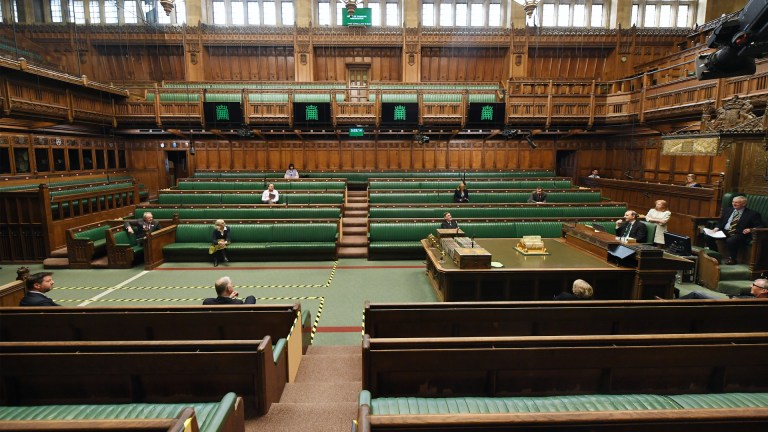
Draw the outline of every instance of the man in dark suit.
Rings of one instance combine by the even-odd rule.
[[[643,222],[637,219],[638,215],[636,211],[628,210],[625,214],[623,219],[616,220],[616,236],[620,239],[625,240],[628,238],[633,238],[638,243],[645,243],[647,239],[647,229]]]
[[[747,200],[745,196],[738,196],[733,198],[731,207],[724,209],[716,227],[713,231],[722,231],[725,235],[725,241],[729,256],[726,261],[726,265],[732,265],[736,263],[739,248],[748,242],[751,236],[752,228],[763,228],[763,222],[760,214],[753,210],[746,208]],[[710,249],[717,250],[717,240],[711,236],[707,236],[707,244]]]
[[[41,272],[30,275],[26,280],[27,292],[20,302],[19,306],[60,306],[44,294],[51,290],[54,284],[54,280],[52,278],[52,273],[48,272]]]
[[[547,193],[543,191],[541,187],[537,187],[535,191],[531,193],[531,195],[527,201],[529,203],[546,203],[547,197]]]
[[[443,229],[458,229],[458,225],[456,221],[452,219],[452,216],[450,212],[446,212],[445,214],[444,212],[444,219],[442,223],[440,228]]]
[[[205,298],[202,305],[236,304],[255,304],[256,300],[254,296],[251,295],[246,297],[245,301],[241,300],[237,298],[239,294],[238,292],[234,291],[232,282],[230,277],[226,276],[219,278],[215,283],[215,289],[217,294],[217,298]]]
[[[127,232],[135,235],[136,240],[140,244],[142,244],[147,234],[161,229],[159,222],[153,220],[153,216],[151,212],[144,212],[142,221],[132,223],[127,220],[124,224]]]

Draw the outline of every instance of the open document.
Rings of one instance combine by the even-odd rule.
[[[725,233],[721,230],[716,231],[712,229],[704,228],[704,233],[708,236],[715,238],[726,238],[726,237]]]

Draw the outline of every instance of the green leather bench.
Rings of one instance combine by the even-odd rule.
[[[468,183],[467,187],[470,191],[470,198],[472,198],[472,193],[478,190],[491,189],[528,189],[532,190],[539,186],[545,189],[567,189],[572,188],[571,180],[476,180]],[[370,180],[368,186],[369,190],[398,190],[402,189],[407,190],[414,189],[453,190],[457,187],[459,180],[453,181],[448,180],[438,181],[433,180],[415,181],[411,180],[397,181],[384,181]]]
[[[432,203],[437,204],[453,202],[453,193],[451,189],[445,192],[417,193],[398,192],[392,193],[371,192],[369,195],[369,204],[375,204],[398,203]],[[525,203],[530,196],[530,192],[475,192],[470,195],[472,203]],[[597,202],[601,201],[600,193],[591,191],[583,192],[552,192],[548,194],[547,203],[576,203]]]
[[[308,207],[264,206],[253,208],[189,208],[185,207],[171,208],[159,208],[145,207],[135,209],[134,213],[135,219],[141,219],[144,212],[151,211],[155,219],[172,219],[177,213],[180,220],[193,219],[211,220],[222,219],[226,221],[261,219],[339,219],[341,215],[341,207],[320,207],[316,208]]]
[[[136,261],[142,260],[144,255],[144,250],[143,245],[139,244],[134,234],[128,233],[123,226],[117,226],[106,231],[106,251],[110,268],[132,268]],[[141,217],[136,218],[141,220]]]
[[[231,243],[227,250],[227,254],[231,260],[245,261],[266,258],[315,259],[336,257],[336,244],[338,236],[338,223],[332,222],[274,223],[270,221],[262,224],[229,224],[231,231]],[[208,249],[211,244],[213,225],[203,224],[180,224],[175,227],[175,241],[162,247],[164,261],[200,261],[209,259]]]
[[[425,253],[420,241],[439,228],[439,222],[369,221],[368,237],[370,258],[406,257],[423,258]],[[540,235],[545,238],[559,238],[562,234],[562,222],[512,222],[500,221],[498,222],[466,222],[459,225],[468,237],[485,238],[519,238],[526,235]]]
[[[525,206],[523,207],[456,207],[448,209],[443,207],[374,207],[369,210],[369,217],[377,219],[384,218],[442,218],[445,212],[449,211],[455,219],[483,218],[525,218],[558,217],[591,218],[612,217],[621,218],[627,210],[626,206],[545,206]]]
[[[211,194],[205,193],[198,194],[194,193],[161,193],[158,198],[158,203],[162,205],[187,205],[210,204],[262,204],[261,199],[261,193],[254,193],[250,194],[246,193],[239,194],[215,193]],[[344,193],[330,192],[328,193],[281,193],[279,204],[342,204],[344,201]]]
[[[593,430],[596,424],[601,431],[625,431],[646,432],[662,430],[682,430],[686,431],[705,430],[714,432],[763,430],[768,414],[768,393],[687,394],[669,395],[650,394],[533,396],[527,397],[436,397],[432,398],[392,397],[372,398],[369,391],[364,390],[359,394],[358,427],[366,431],[389,430],[416,430],[429,432],[446,430],[459,431],[483,431],[500,430],[519,431],[540,430],[576,431]]]
[[[70,229],[66,231],[66,236],[67,252],[70,268],[90,268],[92,259],[103,256],[107,253],[106,239],[107,231],[114,225],[107,222],[98,222],[96,223]]]
[[[237,190],[256,191],[263,192],[266,188],[268,184],[272,183],[279,192],[290,190],[313,190],[342,191],[346,189],[346,183],[342,181],[277,181],[267,180],[266,182],[262,181],[179,181],[178,190]]]
[[[73,421],[87,421],[100,420],[128,422],[132,420],[151,419],[172,419],[178,416],[181,411],[188,407],[193,407],[197,425],[200,432],[236,432],[243,423],[244,419],[242,401],[235,393],[228,393],[218,402],[176,403],[151,404],[147,403],[87,405],[50,405],[28,406],[0,406],[0,422],[25,422],[29,430],[40,430],[34,428],[36,422],[47,421],[55,421],[63,428]]]

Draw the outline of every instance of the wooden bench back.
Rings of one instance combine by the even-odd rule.
[[[287,337],[300,311],[300,305],[279,305],[157,306],[133,307],[61,307],[57,308],[25,307],[3,308],[0,312],[0,342],[62,341],[118,341],[181,340],[215,340],[260,339],[270,335],[274,340]],[[206,295],[215,294],[212,288]]]
[[[4,405],[135,403],[139,402],[156,403],[212,402],[220,400],[227,392],[234,392],[245,399],[246,415],[264,415],[273,403],[277,402],[287,381],[287,354],[284,350],[276,362],[273,358],[272,339],[268,336],[260,340],[220,341],[206,341],[60,342],[0,342],[0,403]]]
[[[365,320],[365,333],[375,338],[506,336],[613,334],[703,333],[712,332],[749,332],[763,329],[765,318],[768,314],[768,300],[718,300],[663,301],[650,300],[630,301],[557,301],[466,303],[366,304],[364,312]]]
[[[403,339],[387,340],[363,338],[363,389],[369,390],[374,397],[525,396],[547,396],[551,395],[648,393],[663,394],[757,391],[768,391],[768,370],[764,366],[768,353],[768,333],[755,335],[690,335],[686,341],[681,341],[681,335],[642,335],[613,337],[625,339],[623,343],[613,343],[610,336],[551,338],[545,341],[535,337],[515,338],[507,343],[500,338],[448,339]]]

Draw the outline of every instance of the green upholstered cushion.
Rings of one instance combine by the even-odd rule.
[[[215,431],[219,429],[233,408],[237,396],[233,393],[228,393],[221,402],[201,403],[151,404],[142,403],[128,404],[89,405],[54,405],[32,406],[0,406],[0,421],[23,420],[94,420],[99,419],[112,420],[175,418],[183,408],[190,407],[194,408],[197,420],[201,431]]]
[[[214,229],[212,225],[204,224],[182,224],[177,226],[176,231],[176,243],[201,243],[210,244],[213,230]]]
[[[370,223],[369,239],[372,243],[382,241],[394,242],[401,241],[418,241],[426,237],[436,229],[440,225],[433,222],[398,222],[394,223]]]
[[[725,393],[723,394],[697,394],[675,395],[668,397],[685,409],[714,408],[725,408],[768,407],[768,393]]]
[[[627,395],[586,395],[539,397],[507,397],[501,398],[479,397],[431,398],[375,398],[371,400],[371,414],[376,415],[431,414],[484,414],[507,413],[570,412],[598,411],[680,409],[679,405],[666,397],[657,395],[631,394]]]
[[[79,232],[74,235],[74,239],[86,239],[91,240],[95,242],[99,240],[104,240],[106,235],[106,231],[111,227],[106,225],[98,227]]]

